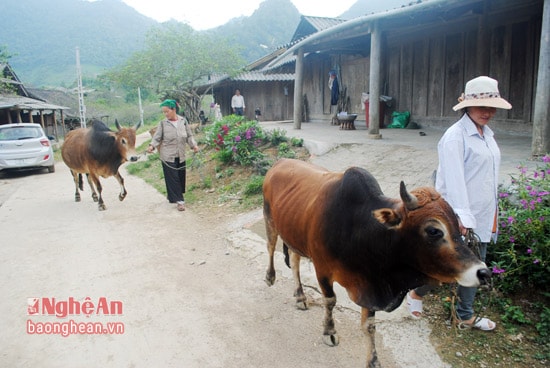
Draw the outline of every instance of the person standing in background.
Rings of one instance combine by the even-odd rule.
[[[236,88],[235,93],[235,94],[232,98],[231,102],[231,106],[234,114],[241,116],[244,116],[245,106],[244,98],[241,94],[240,90]]]

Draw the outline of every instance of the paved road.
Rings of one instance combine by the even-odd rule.
[[[261,211],[253,211],[234,218],[221,212],[200,216],[190,208],[184,213],[177,212],[159,193],[139,179],[124,174],[129,194],[123,203],[117,200],[118,185],[112,177],[103,181],[107,211],[99,212],[85,190],[81,204],[73,201],[74,188],[67,169],[61,162],[54,174],[0,176],[0,292],[4,300],[0,304],[0,366],[11,367],[273,367],[359,367],[364,365],[364,338],[360,332],[358,308],[350,303],[343,290],[337,289],[339,299],[335,317],[341,340],[339,348],[328,348],[320,341],[322,310],[311,264],[305,262],[302,268],[312,306],[309,312],[296,311],[293,305],[291,276],[280,256],[277,260],[278,282],[270,289],[263,282],[266,264],[265,242],[261,235]],[[302,131],[293,130],[290,124],[264,123],[267,127],[288,129],[288,136],[303,137],[314,155],[313,162],[337,171],[354,164],[373,171],[387,195],[396,196],[399,182],[404,179],[410,188],[427,183],[436,164],[435,144],[442,131],[426,130],[426,136],[420,137],[417,131],[382,131],[383,140],[368,140],[366,130],[342,131],[331,125],[304,123]],[[428,340],[430,331],[425,321],[411,321],[402,307],[392,313],[378,313],[378,347],[381,360],[388,367],[445,367]],[[27,314],[28,299],[37,297],[68,301],[71,297],[81,304],[89,297],[97,306],[101,299],[123,302],[123,312],[91,314],[75,313],[64,318]],[[95,322],[124,324],[124,334],[62,336],[29,333],[29,320],[34,323]],[[528,156],[527,138],[500,139],[506,170]]]

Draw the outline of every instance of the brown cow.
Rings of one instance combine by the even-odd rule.
[[[99,210],[106,210],[102,197],[102,187],[98,177],[115,176],[120,185],[121,191],[119,195],[120,202],[128,195],[124,185],[124,180],[117,169],[127,160],[136,161],[135,151],[136,131],[139,127],[140,123],[131,128],[122,128],[116,120],[115,122],[118,132],[111,131],[101,120],[93,120],[91,128],[79,129],[68,132],[62,147],[62,158],[71,171],[76,186],[75,201],[79,203],[80,199],[79,187],[83,191],[82,174],[86,174],[92,193],[93,200],[97,202]],[[93,186],[97,187],[98,196]]]
[[[407,291],[420,285],[456,282],[465,286],[477,286],[490,278],[490,272],[462,241],[456,216],[447,202],[432,188],[424,187],[408,192],[401,181],[400,200],[384,196],[375,178],[363,168],[350,168],[343,173],[330,172],[323,168],[297,160],[285,159],[279,161],[268,171],[263,186],[265,217],[269,263],[265,281],[271,286],[276,279],[273,258],[278,235],[283,240],[284,246],[288,251],[295,284],[297,308],[307,309],[299,271],[300,257],[307,257],[312,260],[325,301],[324,342],[333,347],[339,343],[331,313],[337,301],[332,284],[336,282],[345,288],[352,301],[362,307],[361,325],[367,336],[367,367],[378,367],[374,336],[375,332],[374,317],[375,311],[392,311],[400,305]]]

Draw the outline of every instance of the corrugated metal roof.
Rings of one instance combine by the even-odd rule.
[[[10,95],[0,95],[0,109],[16,109],[49,110],[62,110],[71,109],[68,107],[60,106],[51,104],[38,100],[22,96]]]
[[[294,81],[294,74],[289,73],[285,73],[265,74],[261,72],[255,72],[246,72],[241,74],[231,79],[237,81],[256,81],[260,82],[269,81]]]
[[[307,16],[301,16],[300,21],[296,29],[294,34],[291,39],[291,43],[304,38],[312,34],[323,30],[344,22],[347,20],[336,18],[319,17]]]

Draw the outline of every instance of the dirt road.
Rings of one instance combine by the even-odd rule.
[[[311,264],[304,262],[306,290],[311,300],[309,311],[295,310],[291,275],[280,257],[276,263],[278,279],[271,289],[263,282],[267,258],[263,239],[253,231],[262,213],[255,211],[237,217],[225,215],[223,210],[201,216],[191,205],[186,212],[178,212],[159,193],[139,179],[123,173],[129,194],[123,202],[118,201],[118,185],[113,178],[103,180],[106,211],[100,212],[92,201],[88,187],[83,193],[82,202],[75,204],[73,183],[65,164],[58,163],[54,174],[16,175],[0,176],[0,290],[3,300],[0,304],[0,366],[7,367],[293,367],[364,367],[364,338],[359,328],[359,313],[341,290],[335,314],[341,344],[335,348],[325,346],[321,339],[323,310]],[[391,314],[379,313],[377,348],[384,367],[444,367],[428,341],[429,330],[423,322],[403,318],[405,312],[401,309]],[[28,313],[29,298],[40,299],[39,312],[50,312],[42,306],[56,300],[58,315],[64,315],[62,306],[72,306],[73,313],[63,317]],[[75,325],[100,322],[105,327],[100,334],[79,333]],[[74,329],[69,337],[39,332],[47,332],[64,325]],[[87,316],[88,309],[87,300],[94,304],[93,312]],[[111,325],[124,330],[111,334]],[[105,308],[112,303],[120,308]]]

